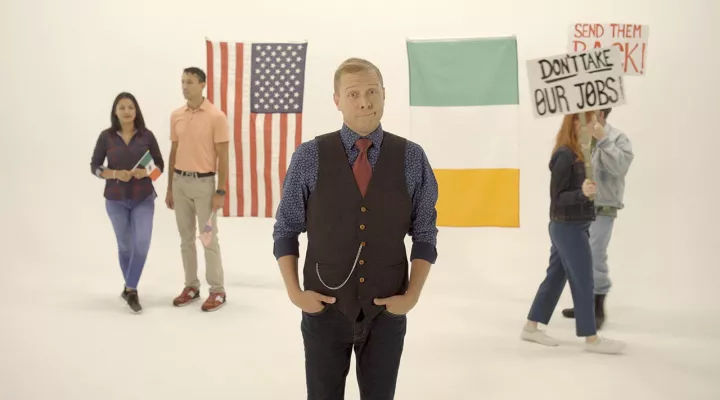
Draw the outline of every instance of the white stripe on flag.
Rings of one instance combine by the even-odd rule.
[[[236,69],[237,61],[236,46],[230,44],[227,46],[228,52],[228,66],[227,115],[229,126],[229,131],[231,139],[229,144],[233,145],[235,141],[233,140],[235,129],[235,95]],[[227,193],[229,210],[223,210],[223,214],[227,214],[233,217],[237,212],[238,203],[237,190],[237,169],[235,168],[237,156],[234,147],[229,149],[228,164],[228,182]]]
[[[251,216],[252,196],[251,180],[250,135],[250,97],[251,55],[251,43],[246,43],[243,47],[244,56],[243,57],[243,69],[242,86],[243,106],[241,111],[242,119],[242,130],[241,134],[243,146],[243,163],[242,167],[243,175],[243,184],[242,193],[244,193],[244,201],[243,205],[242,216]],[[235,211],[231,216],[237,213]]]
[[[297,122],[295,113],[288,116],[287,131],[288,131],[286,147],[286,170],[288,166],[289,168],[290,161],[294,152],[295,152],[296,123]],[[284,178],[280,180],[279,193],[282,194],[282,189],[281,191]],[[283,173],[283,177],[286,175]]]
[[[280,174],[279,170],[280,152],[280,131],[281,127],[280,124],[281,114],[266,114],[266,118],[272,117],[272,131],[271,154],[271,194],[270,202],[272,215],[273,215],[279,202],[280,193],[278,191],[280,187],[279,182],[279,178]]]
[[[412,138],[422,144],[428,151],[428,157],[433,160],[434,167],[440,165],[444,169],[460,169],[477,168],[500,169],[509,168],[516,169],[520,167],[519,150],[520,110],[517,105],[500,105],[496,106],[448,107],[410,107]],[[459,146],[451,152],[431,149],[445,149],[450,134],[458,142],[468,141],[478,144],[473,146]],[[439,130],[445,134],[438,135]]]
[[[214,88],[214,98],[210,100],[218,108],[222,109],[221,98],[221,70],[222,66],[221,53],[221,48],[219,43],[213,43],[213,56],[214,76],[214,80],[213,84]]]
[[[260,114],[255,117],[256,129],[256,136],[255,140],[256,146],[256,163],[254,167],[256,174],[257,199],[256,208],[257,215],[264,216],[265,206],[265,184],[264,164],[265,158],[264,135],[265,131],[264,129],[265,117],[270,117],[270,114]]]

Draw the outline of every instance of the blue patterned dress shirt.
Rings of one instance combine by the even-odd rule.
[[[317,182],[318,162],[318,150],[317,143],[314,139],[301,144],[293,154],[283,185],[283,194],[277,210],[273,234],[274,244],[274,255],[276,259],[286,255],[294,255],[299,258],[299,245],[298,238],[300,233],[306,232],[306,212],[307,202]],[[408,233],[413,243],[410,259],[420,258],[434,264],[437,257],[436,243],[438,231],[436,227],[437,213],[435,207],[438,197],[438,185],[432,169],[424,151],[421,146],[408,140],[405,155],[405,172],[407,187],[412,203],[412,224]],[[353,165],[359,153],[354,143],[362,137],[343,124],[339,134],[348,156],[349,165]],[[366,137],[374,143],[368,150],[368,158],[373,170],[378,159],[384,132],[381,125],[376,130]]]

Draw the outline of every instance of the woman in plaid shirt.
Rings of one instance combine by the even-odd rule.
[[[153,184],[145,168],[135,168],[147,151],[151,155],[156,167],[162,172],[164,168],[164,161],[154,134],[146,128],[144,119],[138,103],[132,94],[124,92],[118,95],[113,104],[111,114],[111,127],[101,132],[96,143],[91,162],[91,170],[94,175],[106,181],[104,193],[106,208],[116,235],[121,270],[125,281],[122,297],[135,314],[142,311],[138,296],[137,288],[149,250],[153,226],[155,192]],[[103,164],[107,158],[107,165]]]

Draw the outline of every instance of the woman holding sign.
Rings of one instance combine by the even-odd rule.
[[[565,116],[556,140],[549,166],[551,173],[550,194],[550,217],[549,230],[552,246],[546,277],[539,288],[529,313],[527,322],[520,337],[524,340],[550,346],[557,346],[558,342],[538,329],[538,322],[547,325],[555,309],[567,281],[569,280],[576,316],[576,335],[586,339],[586,351],[602,353],[620,353],[625,346],[622,342],[598,337],[597,333],[594,312],[593,276],[591,248],[589,242],[589,226],[595,218],[595,209],[592,198],[596,191],[595,183],[586,179],[584,157],[580,144],[580,136],[581,124],[579,114]],[[586,121],[595,121],[592,111],[586,114]]]
[[[153,182],[165,166],[155,136],[146,127],[142,113],[134,96],[128,93],[120,93],[113,103],[111,114],[111,127],[101,132],[97,140],[91,162],[91,171],[95,176],[106,180],[104,192],[107,211],[116,235],[121,270],[124,277],[125,285],[121,295],[133,312],[138,313],[142,311],[138,296],[137,287],[149,250],[153,226],[155,192]],[[107,166],[103,165],[107,157]]]

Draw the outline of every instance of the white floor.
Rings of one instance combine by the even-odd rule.
[[[287,299],[272,253],[271,220],[222,221],[221,242],[224,254],[229,304],[217,313],[202,313],[198,305],[177,310],[170,303],[182,286],[179,244],[170,212],[158,210],[153,246],[140,291],[145,313],[138,316],[129,314],[119,299],[122,282],[116,260],[112,232],[101,207],[96,207],[74,220],[84,232],[73,234],[20,226],[17,238],[6,241],[9,263],[0,267],[0,289],[5,299],[0,308],[0,400],[82,400],[304,399],[304,371],[298,312]],[[409,317],[409,328],[396,400],[533,399],[720,399],[720,306],[717,300],[717,267],[682,262],[683,256],[638,239],[638,231],[620,223],[610,249],[615,288],[608,300],[609,320],[603,334],[629,342],[626,354],[617,357],[584,353],[571,320],[562,319],[559,309],[571,304],[567,288],[548,331],[565,342],[558,348],[548,348],[518,340],[532,298],[546,267],[548,241],[545,229],[539,224],[522,230],[441,230],[440,257],[432,272],[420,302]],[[347,385],[347,399],[359,399],[352,368]],[[20,246],[31,242],[25,234],[34,233],[44,246],[27,251]]]

